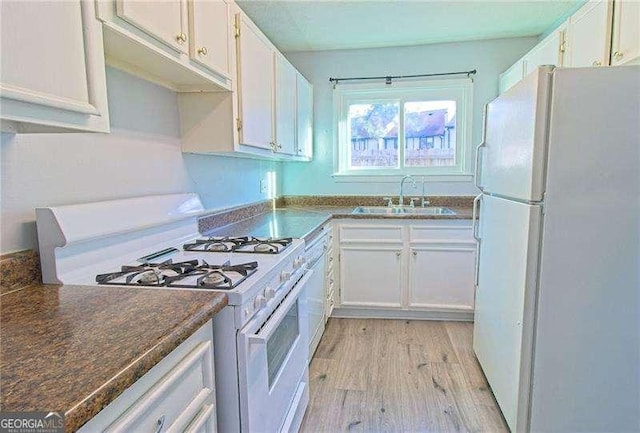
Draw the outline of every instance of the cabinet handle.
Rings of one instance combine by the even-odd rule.
[[[329,260],[330,262],[333,261],[333,257],[329,257]]]
[[[399,257],[401,256],[401,252],[396,252],[396,256]]]
[[[282,149],[282,145],[278,144],[276,144],[276,146],[278,150]]]
[[[184,32],[180,32],[176,37],[177,42],[180,43],[185,43],[187,40],[187,36]]]
[[[602,65],[601,61],[596,60],[596,61],[593,62],[592,65],[598,67],[596,66],[600,66]]]
[[[413,256],[417,256],[418,252],[414,250],[415,251],[412,251]]]
[[[157,420],[156,425],[155,433],[159,433],[161,432],[165,422],[165,415],[163,415]]]
[[[272,151],[272,152],[276,152],[277,146],[276,148],[276,143],[272,141],[272,142],[269,143],[271,147]]]
[[[202,56],[206,56],[208,52],[206,47],[203,46],[202,48],[198,49],[198,54],[200,54]]]
[[[619,60],[623,58],[623,53],[621,51],[618,51],[614,52],[614,58],[617,60]]]

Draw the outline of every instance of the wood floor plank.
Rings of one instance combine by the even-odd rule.
[[[330,319],[310,367],[310,402],[300,431],[307,433],[326,432],[506,432],[506,427],[471,348],[472,324],[429,321],[366,319]]]

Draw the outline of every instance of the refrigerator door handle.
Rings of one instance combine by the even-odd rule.
[[[473,232],[473,236],[477,242],[478,242],[482,241],[478,235],[477,229],[478,225],[478,219],[479,215],[477,209],[478,205],[480,202],[482,198],[483,194],[480,194],[474,198],[473,205],[472,214]]]
[[[480,161],[481,149],[486,146],[486,138],[487,120],[488,104],[485,104],[483,110],[483,119],[482,140],[480,144],[476,148],[475,162],[474,179],[476,187],[483,191],[484,191],[483,187],[480,183],[481,177],[480,171],[481,167]]]
[[[477,242],[476,247],[476,259],[474,277],[474,283],[476,289],[474,293],[474,300],[477,293],[479,282],[480,251],[481,239],[478,233],[477,228],[479,224],[479,220],[478,205],[482,199],[483,194],[480,194],[474,198],[473,205],[472,217],[473,229],[473,236]]]

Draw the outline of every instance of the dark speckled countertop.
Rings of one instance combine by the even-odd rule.
[[[245,236],[249,235],[259,237],[281,237],[304,238],[307,242],[321,226],[332,219],[408,219],[414,220],[437,219],[471,219],[471,211],[470,207],[460,207],[450,206],[456,215],[425,215],[413,214],[398,216],[362,214],[353,214],[354,206],[290,206],[267,212],[221,227],[206,231],[204,234],[210,236]]]
[[[185,291],[118,287],[33,285],[1,295],[0,326],[0,372],[1,378],[0,403],[3,411],[53,410],[65,412],[65,431],[75,431],[106,406],[209,320],[227,304],[225,294],[203,291]]]

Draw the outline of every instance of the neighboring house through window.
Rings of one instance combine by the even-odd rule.
[[[335,126],[336,132],[336,160],[335,175],[340,176],[431,175],[461,175],[469,172],[465,161],[470,149],[473,84],[469,78],[449,80],[434,80],[415,82],[399,82],[388,85],[384,83],[368,84],[339,84],[334,91]]]

